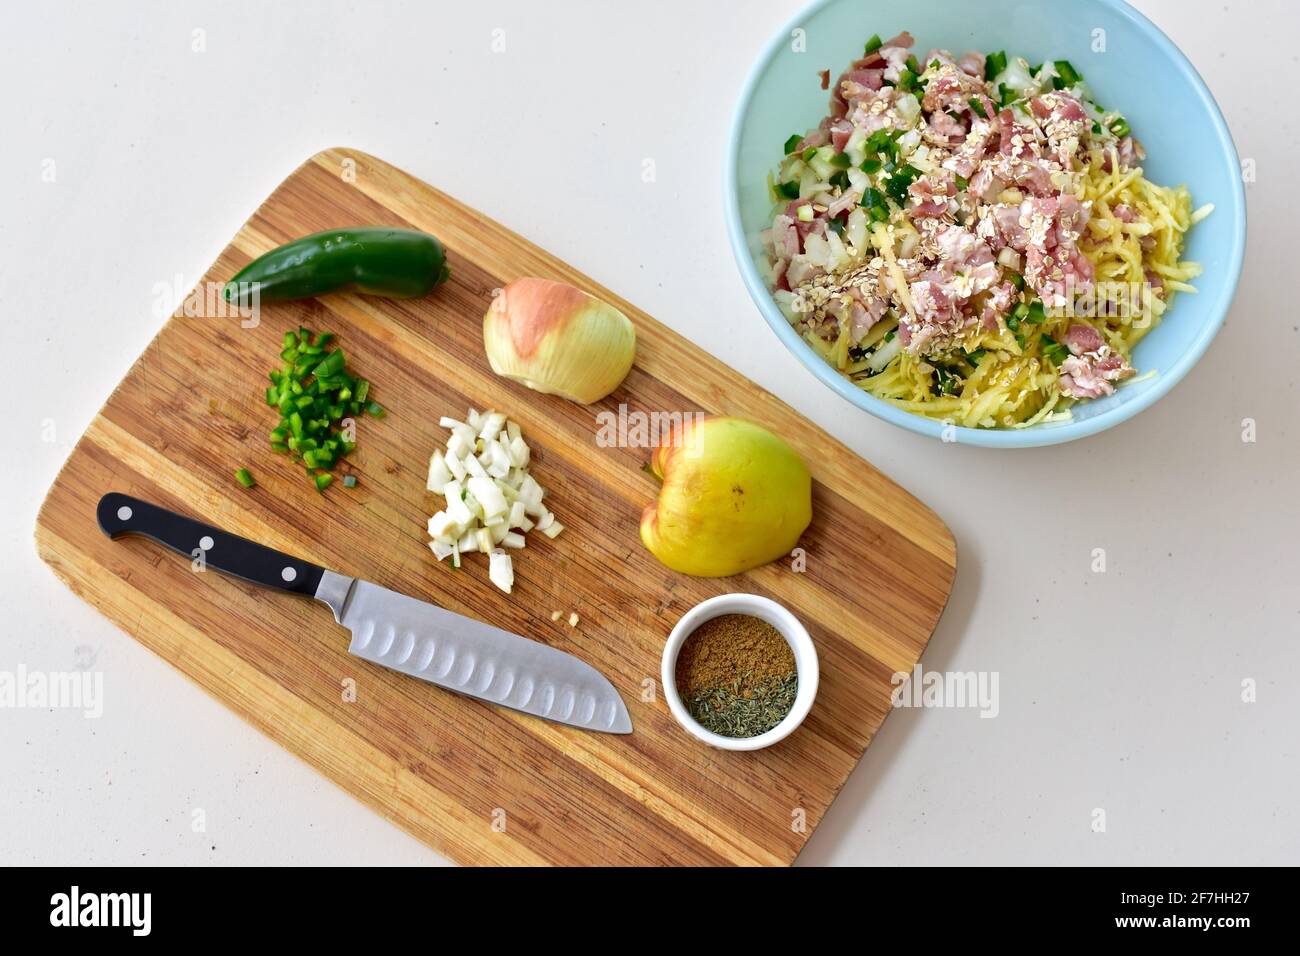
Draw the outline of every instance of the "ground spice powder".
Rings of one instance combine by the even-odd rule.
[[[742,614],[726,614],[704,621],[685,641],[677,659],[674,678],[691,716],[708,729],[727,736],[755,736],[778,724],[791,707],[797,687],[797,668],[792,650],[776,627],[759,618]]]
[[[739,681],[743,691],[748,684],[760,682],[767,678],[786,676],[796,671],[795,659],[790,647],[781,634],[774,626],[759,618],[742,614],[726,614],[708,620],[695,629],[685,642],[677,659],[675,675],[679,692],[689,697],[701,691],[721,686],[730,686]]]

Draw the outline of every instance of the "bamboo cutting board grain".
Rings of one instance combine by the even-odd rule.
[[[452,279],[425,299],[399,302],[346,295],[263,307],[256,328],[242,328],[238,316],[186,317],[183,310],[168,321],[79,441],[42,507],[35,532],[40,555],[73,590],[260,729],[431,847],[460,862],[507,864],[788,864],[794,859],[885,718],[894,671],[911,671],[945,606],[955,569],[955,543],[943,523],[921,503],[768,393],[557,259],[435,189],[364,153],[336,148],[312,157],[275,191],[227,247],[202,281],[220,283],[257,255],[309,232],[355,224],[389,224],[431,231],[446,243]],[[109,489],[140,496],[343,573],[356,575],[540,640],[592,663],[614,683],[629,706],[635,729],[629,737],[586,733],[479,703],[349,657],[347,635],[324,606],[205,572],[145,539],[106,540],[95,524],[95,501]],[[729,580],[694,580],[661,567],[638,542],[639,513],[656,495],[645,448],[600,448],[596,415],[622,403],[632,412],[708,412],[741,416],[771,427],[802,453],[814,472],[814,521],[802,540],[807,570],[782,561]],[[676,619],[701,599],[733,590],[765,594],[785,604],[807,624],[821,654],[821,691],[805,725],[781,744],[757,753],[723,753],[700,745],[675,724],[655,687],[663,642]],[[481,556],[470,555],[462,572],[437,564],[426,546],[425,521],[440,500],[424,490],[428,456],[446,440],[437,419],[495,407],[519,421],[534,452],[534,470],[566,532],[553,541],[534,534],[517,558],[515,594],[509,598],[490,585]],[[566,280],[618,305],[635,321],[639,342],[636,366],[619,391],[592,408],[537,394],[492,375],[482,350],[481,319],[495,289],[523,274]],[[276,364],[282,334],[300,324],[337,333],[356,373],[374,381],[374,396],[391,410],[382,422],[364,416],[352,465],[359,486],[316,494],[299,467],[266,447],[275,412],[263,404],[266,371]],[[231,475],[241,464],[251,467],[259,486],[246,492]],[[578,627],[550,620],[554,610],[579,613]]]

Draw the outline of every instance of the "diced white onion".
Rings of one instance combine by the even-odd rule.
[[[464,459],[472,454],[472,448],[469,443],[464,440],[460,432],[455,431],[448,441],[447,448],[447,456],[451,458]]]
[[[544,496],[544,491],[531,475],[526,475],[521,483],[519,490],[519,496],[527,503],[540,503]]]
[[[510,556],[502,550],[496,550],[489,553],[489,579],[500,589],[508,594],[512,591],[514,580],[513,568]]]
[[[526,533],[535,528],[553,538],[564,529],[544,505],[545,491],[528,472],[532,454],[518,425],[499,412],[470,409],[464,421],[449,417],[440,418],[439,425],[451,431],[445,448],[432,453],[426,487],[446,498],[446,505],[428,519],[429,547],[439,562],[451,557],[453,566],[461,567],[461,555],[478,552],[489,555],[489,577],[495,585],[510,594],[513,584],[513,565],[503,548],[513,550],[526,548]],[[835,246],[825,252],[840,260],[850,254],[836,236]]]
[[[487,467],[488,473],[494,478],[503,478],[507,476],[514,462],[507,449],[498,442],[493,442],[490,447],[491,457],[491,462]]]
[[[435,451],[430,461],[427,485],[428,491],[439,491],[447,482],[451,480],[452,476],[447,466],[446,461],[441,451]]]
[[[496,412],[490,412],[483,416],[482,424],[478,435],[485,443],[494,440],[506,423],[506,415]]]
[[[921,104],[913,93],[907,93],[896,98],[893,105],[894,112],[904,123],[906,127],[913,127],[921,114]]]
[[[814,233],[809,232],[804,238],[805,256],[812,265],[825,269],[829,269],[830,246],[824,238]]]
[[[860,207],[855,207],[849,214],[845,234],[850,244],[860,253],[866,249],[867,219],[865,211]]]
[[[1009,58],[1007,66],[1003,71],[993,78],[992,85],[993,89],[998,89],[1000,84],[1004,84],[1017,94],[1021,94],[1035,84],[1029,72],[1027,62],[1022,58]]]
[[[468,479],[467,486],[469,490],[482,505],[485,517],[505,514],[510,507],[501,491],[490,477],[483,476],[476,476]]]
[[[458,497],[447,501],[447,513],[452,521],[461,528],[468,528],[475,520],[475,516],[463,500]]]
[[[429,536],[436,539],[448,535],[457,536],[463,528],[447,512],[441,511],[429,518],[427,529]]]
[[[523,439],[523,437],[516,437],[510,439],[510,446],[507,450],[510,455],[510,462],[514,468],[524,468],[528,467],[528,460],[532,454],[528,449],[528,445]]]
[[[874,372],[879,372],[899,353],[902,347],[901,338],[896,334],[892,339],[881,344],[868,359],[868,367]]]

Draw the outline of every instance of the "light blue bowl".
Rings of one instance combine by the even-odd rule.
[[[1108,398],[1074,405],[1072,421],[995,431],[957,427],[948,431],[948,440],[991,447],[1023,447],[1058,443],[1094,434],[1132,417],[1168,392],[1202,356],[1222,324],[1236,289],[1245,250],[1245,197],[1237,153],[1222,114],[1191,63],[1161,31],[1121,0],[928,0],[905,3],[876,0],[820,0],[809,5],[776,35],[750,73],[733,117],[725,169],[725,208],[731,244],[749,292],[780,339],[825,384],[872,415],[922,434],[942,439],[946,425],[901,410],[858,389],[826,363],[803,341],[774,303],[757,264],[764,256],[758,234],[770,225],[772,206],[766,179],[779,160],[786,137],[815,126],[825,114],[828,96],[817,80],[818,70],[829,69],[835,78],[860,52],[872,33],[886,38],[908,29],[920,54],[936,46],[956,52],[1004,50],[1032,61],[1067,59],[1082,73],[1100,103],[1124,113],[1149,155],[1143,165],[1149,179],[1164,185],[1188,184],[1195,206],[1215,203],[1215,212],[1191,230],[1185,256],[1204,265],[1204,274],[1195,281],[1199,294],[1179,294],[1163,321],[1136,347],[1134,360],[1140,374],[1154,370],[1158,374],[1122,388]],[[1094,45],[1104,38],[1105,52],[1094,52]],[[801,36],[807,51],[794,52]]]

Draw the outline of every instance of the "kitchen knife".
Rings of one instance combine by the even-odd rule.
[[[114,492],[101,497],[96,511],[100,528],[111,538],[138,533],[190,557],[201,549],[206,565],[253,583],[315,598],[330,606],[337,621],[352,632],[350,654],[465,695],[594,732],[631,733],[630,715],[615,688],[597,670],[569,654],[363,580],[347,577],[141,500]]]

